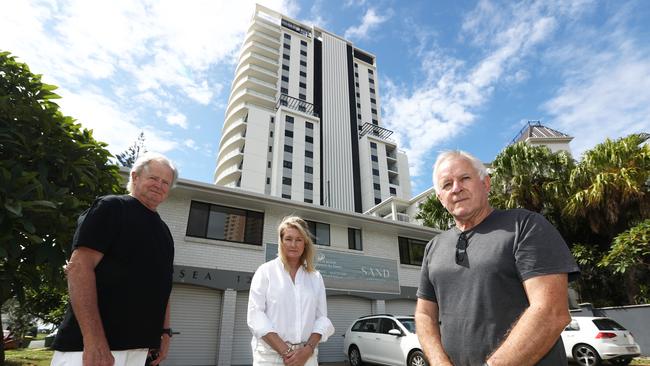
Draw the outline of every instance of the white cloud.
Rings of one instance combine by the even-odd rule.
[[[187,117],[183,114],[178,112],[174,112],[174,113],[167,115],[166,120],[170,125],[173,125],[178,126],[184,129],[188,129]]]
[[[196,142],[192,139],[186,139],[183,143],[183,145],[193,150],[198,150],[198,146],[196,146]]]
[[[388,20],[392,15],[392,11],[389,10],[385,15],[378,14],[374,8],[369,8],[363,17],[362,21],[360,25],[351,27],[346,30],[344,34],[344,38],[349,39],[365,39],[369,37],[369,32],[377,28],[381,24]]]
[[[526,79],[526,69],[517,69],[524,58],[531,55],[540,44],[548,39],[553,32],[557,22],[564,14],[536,3],[531,6],[514,5],[509,8],[498,7],[487,1],[481,1],[473,11],[469,13],[463,25],[462,39],[467,39],[473,45],[480,45],[485,54],[473,66],[446,55],[446,51],[433,45],[428,52],[421,51],[421,67],[426,76],[425,81],[412,88],[398,86],[390,83],[383,101],[384,109],[384,121],[389,129],[394,130],[409,158],[411,176],[419,176],[427,158],[436,146],[463,133],[477,118],[477,110],[488,102],[495,88],[502,82],[513,82]]]
[[[552,117],[553,127],[575,137],[571,144],[574,157],[579,158],[583,152],[608,138],[615,139],[632,133],[650,132],[650,92],[650,48],[645,39],[634,39],[620,18],[627,15],[622,11],[606,25],[607,33],[599,35],[598,42],[590,42],[580,37],[562,47],[549,55],[550,59],[565,65],[564,82],[557,92],[543,107]]]

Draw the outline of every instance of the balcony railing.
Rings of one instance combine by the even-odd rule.
[[[276,110],[281,106],[287,107],[291,109],[306,113],[316,117],[320,117],[318,111],[315,105],[300,99],[295,98],[290,96],[286,94],[280,94],[276,104]]]
[[[363,137],[364,135],[369,134],[378,138],[390,141],[389,137],[393,134],[393,131],[384,128],[367,122],[363,124],[363,125],[359,134],[359,138]]]

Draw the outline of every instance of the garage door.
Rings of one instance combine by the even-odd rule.
[[[168,365],[189,366],[216,365],[217,351],[221,311],[222,295],[220,291],[197,286],[174,284],[171,295],[171,325],[174,331],[181,333],[173,336],[168,357],[164,364]]]
[[[235,315],[231,365],[252,365],[252,354],[251,343],[252,335],[247,325],[247,310],[248,296],[249,292],[245,291],[239,291],[237,294]]]
[[[390,314],[397,315],[413,315],[415,312],[416,301],[409,299],[397,299],[393,300],[386,300],[386,312]]]
[[[328,312],[328,316],[332,322],[335,328],[335,333],[331,336],[327,342],[321,344],[319,348],[319,362],[339,362],[345,360],[346,358],[343,352],[343,336],[354,320],[361,316],[371,314],[371,300],[350,296],[331,296],[327,298]]]

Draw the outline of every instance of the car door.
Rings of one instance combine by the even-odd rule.
[[[580,339],[580,327],[579,323],[576,319],[572,319],[572,320],[567,326],[561,334],[562,342],[564,346],[567,357],[572,358],[572,350],[574,346]]]
[[[402,332],[394,320],[389,318],[381,318],[378,334],[377,332],[376,337],[378,362],[389,365],[404,365],[404,356],[401,344],[403,337],[394,335],[389,333],[390,330],[395,329]]]
[[[359,348],[362,360],[370,362],[379,362],[377,353],[379,352],[379,347],[376,338],[379,326],[379,318],[370,318],[364,320],[357,338],[357,344]]]

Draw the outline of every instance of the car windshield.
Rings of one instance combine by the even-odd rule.
[[[625,331],[626,329],[622,326],[613,320],[611,319],[606,318],[604,319],[594,319],[593,321],[599,330],[621,331]]]
[[[416,331],[415,323],[413,318],[398,318],[398,319],[407,330],[412,333],[415,333]]]

